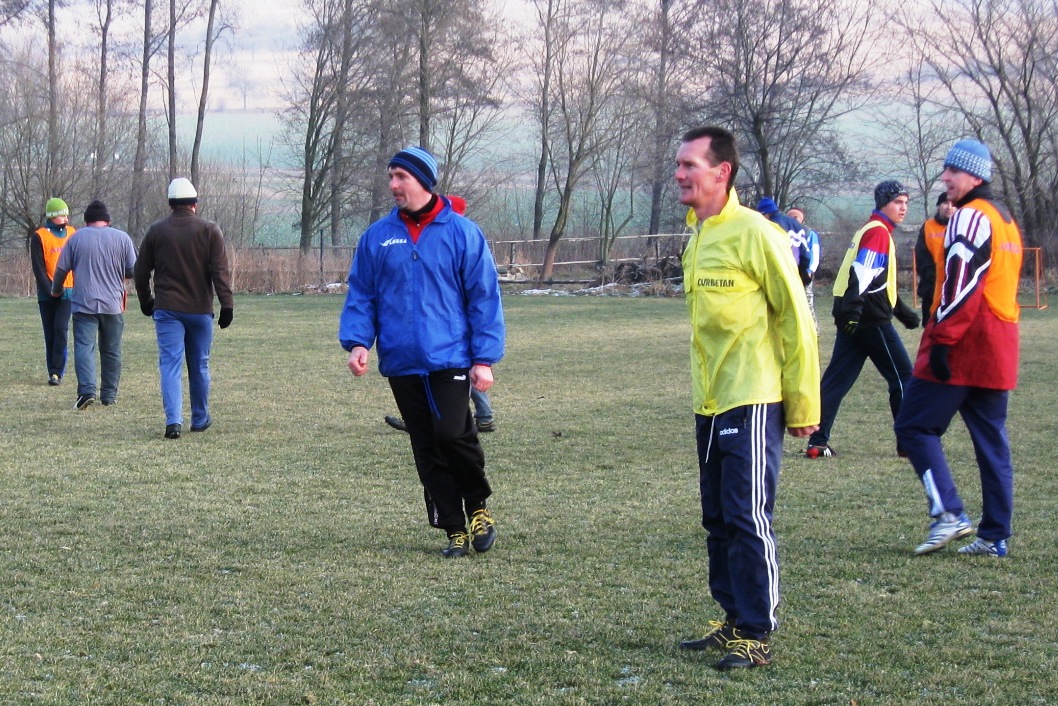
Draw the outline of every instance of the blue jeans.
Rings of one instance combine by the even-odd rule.
[[[38,306],[42,322],[46,355],[46,364],[49,375],[54,374],[60,377],[64,376],[68,352],[68,335],[71,313],[71,303],[69,299],[56,299],[49,301],[39,301]]]
[[[78,382],[77,389],[78,395],[97,395],[95,355],[98,347],[100,360],[101,378],[99,398],[105,402],[112,402],[116,399],[122,364],[121,340],[123,331],[123,314],[101,314],[73,313],[73,324],[75,360],[75,370]]]
[[[182,367],[186,359],[191,407],[191,424],[193,428],[203,426],[210,420],[208,408],[210,385],[209,360],[213,334],[213,314],[191,314],[168,310],[156,309],[153,314],[159,351],[159,362],[161,393],[167,424],[183,424]]]
[[[481,392],[471,386],[470,394],[474,407],[474,416],[475,420],[484,422],[493,420],[493,412],[487,392]]]

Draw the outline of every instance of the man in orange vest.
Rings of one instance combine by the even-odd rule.
[[[59,385],[63,378],[68,356],[68,335],[71,312],[70,294],[73,283],[73,273],[68,274],[63,283],[64,290],[60,297],[52,297],[52,280],[59,255],[75,228],[69,225],[69,208],[61,198],[50,198],[45,205],[45,224],[30,235],[29,246],[32,268],[36,283],[38,305],[43,326],[48,376],[48,384],[54,386]]]
[[[1013,473],[1009,443],[1005,425],[1009,392],[1016,387],[1019,353],[1017,289],[1022,259],[1022,243],[1019,229],[1005,204],[995,198],[991,190],[992,160],[987,147],[977,140],[962,140],[953,146],[946,157],[941,178],[950,201],[957,207],[945,230],[942,286],[939,304],[923,333],[913,373],[895,424],[897,438],[923,484],[933,522],[926,540],[914,550],[917,555],[935,552],[956,539],[970,535],[975,531],[957,491],[940,440],[957,411],[964,420],[974,448],[982,486],[982,516],[975,541],[959,549],[960,554],[1006,557],[1013,510]]]
[[[943,273],[944,264],[944,233],[954,208],[945,191],[938,196],[936,203],[936,214],[925,222],[919,231],[914,251],[916,272],[918,283],[916,291],[921,302],[923,323],[927,321],[939,303],[940,295],[937,272]]]

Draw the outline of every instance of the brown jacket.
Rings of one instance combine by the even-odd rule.
[[[141,305],[152,300],[151,283],[153,272],[154,308],[194,314],[212,314],[214,290],[222,308],[233,308],[231,280],[223,236],[219,226],[200,217],[187,206],[175,206],[170,216],[154,223],[149,227],[141,245],[134,272],[135,287]]]

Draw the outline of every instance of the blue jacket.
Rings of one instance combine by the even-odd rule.
[[[348,278],[349,291],[340,317],[339,340],[347,352],[357,345],[369,348],[376,344],[382,376],[422,375],[449,368],[468,368],[473,364],[495,364],[504,354],[505,329],[496,268],[484,234],[474,222],[454,212],[445,198],[445,207],[424,229],[415,244],[395,209],[371,225],[359,240]]]

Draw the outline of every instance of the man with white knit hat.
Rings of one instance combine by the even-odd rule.
[[[1019,353],[1017,289],[1022,259],[1022,236],[1007,207],[992,194],[992,159],[986,144],[969,138],[956,143],[947,154],[941,178],[950,201],[958,208],[947,223],[944,239],[944,268],[936,274],[941,291],[940,303],[923,334],[913,372],[895,426],[897,438],[923,484],[932,521],[927,539],[914,550],[917,555],[937,551],[956,539],[970,535],[974,530],[957,490],[940,439],[957,412],[963,418],[973,444],[981,480],[983,507],[975,541],[959,549],[960,555],[1007,556],[1007,542],[1012,533],[1013,472],[1009,442],[1005,426],[1009,392],[1016,387]]]
[[[189,180],[181,177],[173,180],[168,189],[168,199],[172,212],[170,216],[151,224],[144,237],[135,267],[135,286],[142,313],[154,320],[158,344],[161,391],[166,420],[165,439],[180,439],[183,429],[182,369],[186,358],[191,409],[191,432],[203,432],[213,424],[208,408],[210,388],[209,358],[213,338],[214,292],[220,303],[219,327],[225,329],[231,324],[233,317],[233,298],[230,273],[222,231],[218,225],[197,215],[198,192]]]

